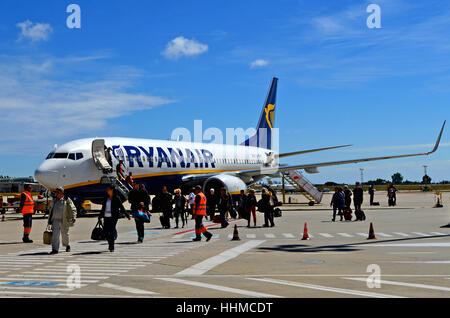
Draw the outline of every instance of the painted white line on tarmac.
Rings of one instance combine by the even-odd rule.
[[[0,294],[13,295],[31,295],[50,296],[56,296],[60,295],[60,293],[56,293],[40,292],[16,291],[0,291]]]
[[[396,255],[402,254],[400,255],[407,254],[436,254],[436,252],[424,252],[414,251],[412,252],[390,252],[387,254]]]
[[[354,237],[353,235],[346,233],[336,233],[339,235],[343,237],[349,237],[347,238]]]
[[[185,280],[174,278],[156,278],[156,279],[170,282],[205,288],[216,290],[222,292],[226,292],[248,296],[252,297],[273,298],[281,298],[281,296],[251,291],[223,286],[215,285],[207,283],[198,282]]]
[[[121,270],[103,269],[83,269],[83,272],[91,272],[110,273],[121,273],[128,272],[128,270]],[[55,273],[67,273],[67,271],[66,270],[56,269],[52,269],[52,272]],[[42,268],[38,268],[33,270],[37,272],[36,273],[39,271],[46,271],[46,272],[50,269]]]
[[[359,296],[378,298],[406,298],[404,297],[391,295],[376,293],[362,291],[346,289],[330,287],[325,286],[308,284],[296,282],[282,280],[263,278],[248,278],[246,279],[264,282],[277,284],[296,287],[313,289],[337,293],[354,295]]]
[[[326,233],[317,233],[320,235],[326,238],[333,238],[334,236],[330,234]]]
[[[450,260],[436,260],[432,261],[383,261],[388,263],[405,264],[450,264]]]
[[[367,233],[363,233],[359,232],[361,233],[355,233],[358,235],[363,237],[367,237],[369,235]]]
[[[275,235],[271,233],[266,233],[264,234],[266,238],[272,238],[270,239],[275,238]]]
[[[252,240],[238,246],[225,251],[217,255],[205,260],[182,271],[174,275],[187,275],[185,276],[194,275],[201,275],[209,271],[217,266],[222,264],[232,259],[233,259],[249,250],[258,246],[264,242],[264,240]]]
[[[435,235],[439,235],[446,236],[450,234],[447,234],[439,232],[430,232],[431,234]]]
[[[448,287],[437,286],[431,285],[422,284],[410,283],[391,281],[381,280],[379,282],[382,284],[400,286],[410,287],[417,288],[429,289],[443,291],[450,291],[450,288]],[[342,279],[358,281],[366,282],[367,278],[358,278],[342,277]]]
[[[47,275],[39,274],[16,274],[12,275],[8,275],[11,277],[17,279],[29,278],[34,279],[47,279],[45,280],[57,278],[66,279],[67,279],[69,274],[65,275],[55,275],[51,274]],[[111,276],[116,274],[107,274],[110,276],[99,276],[96,274],[94,274],[82,273],[82,277],[94,279],[107,279],[111,277]]]
[[[439,243],[435,242],[437,243],[388,243],[382,244],[384,243],[368,244],[364,246],[366,247],[450,247],[450,243]]]
[[[13,289],[20,290],[24,290],[43,291],[70,291],[73,289],[67,288],[63,288],[45,287],[41,287],[21,286],[0,286],[0,290],[6,290],[10,289],[15,290]],[[83,287],[88,286],[86,285],[81,285],[80,288]]]
[[[379,232],[374,235],[378,236],[376,235],[383,237],[394,237],[392,235],[381,232]]]
[[[246,237],[250,239],[255,239],[256,238],[256,234],[246,234]]]
[[[283,233],[283,236],[286,238],[295,238],[295,236],[293,234],[289,233]]]
[[[154,295],[158,294],[158,293],[150,291],[144,290],[139,289],[130,287],[122,286],[117,285],[108,283],[104,283],[99,285],[100,287],[113,289],[116,290],[133,294],[148,295]]]
[[[402,232],[394,232],[392,233],[399,236],[408,237],[411,235]]]
[[[425,236],[431,236],[429,234],[421,232],[413,232],[411,233],[419,236],[427,237]]]
[[[35,278],[31,278],[15,277],[17,278],[11,277],[2,277],[0,280],[5,281],[25,281],[30,282],[39,281],[41,280]],[[47,279],[44,281],[51,282],[65,282],[68,280],[66,279],[60,279],[62,278],[57,279],[51,278],[53,279]],[[100,280],[91,280],[81,279],[81,283],[96,283]]]

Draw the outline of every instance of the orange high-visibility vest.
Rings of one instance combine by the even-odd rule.
[[[201,192],[198,194],[201,198],[200,203],[197,205],[195,201],[194,199],[193,214],[196,215],[201,215],[206,216],[206,196]]]
[[[31,195],[28,191],[25,191],[21,194],[24,194],[26,197],[22,209],[22,213],[23,215],[27,214],[31,214],[34,213],[34,206],[35,204],[33,199]]]

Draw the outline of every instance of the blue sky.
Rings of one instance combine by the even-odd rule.
[[[450,119],[450,3],[439,1],[407,1],[403,0],[377,1],[255,1],[200,1],[39,1],[5,0],[0,3],[0,174],[17,176],[30,175],[53,146],[81,137],[102,136],[122,136],[167,139],[175,127],[193,128],[194,119],[202,119],[204,128],[253,127],[256,123],[272,76],[280,77],[276,123],[280,130],[280,151],[286,152],[310,148],[351,143],[353,148],[290,158],[287,163],[317,162],[412,152],[426,152],[435,140],[444,119]],[[409,179],[418,180],[423,174],[422,165],[427,164],[433,180],[450,179],[450,136],[447,129],[440,152],[431,157],[323,168],[321,174],[309,176],[313,182],[337,181],[352,182],[359,179],[359,168],[365,168],[365,179],[387,178],[398,171]],[[66,8],[71,2],[81,6],[82,29],[68,29]],[[371,2],[381,6],[382,29],[368,29],[366,8]]]

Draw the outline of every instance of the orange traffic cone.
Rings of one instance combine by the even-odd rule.
[[[238,231],[237,224],[235,224],[233,235],[232,241],[240,241],[239,235]]]
[[[374,232],[373,223],[371,222],[370,224],[369,235],[367,239],[376,239],[375,233]]]
[[[310,238],[308,233],[308,229],[306,221],[304,225],[304,230],[302,240],[309,240]]]

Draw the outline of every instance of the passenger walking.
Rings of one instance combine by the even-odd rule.
[[[162,223],[163,228],[167,229],[171,229],[170,219],[173,218],[172,212],[173,208],[173,199],[172,194],[168,192],[167,187],[164,186],[160,195],[158,201],[162,214]]]
[[[195,219],[195,229],[196,237],[192,241],[201,241],[201,237],[202,233],[206,238],[206,241],[210,241],[213,235],[209,232],[207,230],[204,226],[202,222],[204,216],[206,216],[206,202],[207,204],[206,196],[203,194],[201,186],[195,186],[195,192],[196,196],[195,197],[193,209],[193,215]]]
[[[175,228],[179,228],[179,219],[181,216],[182,224],[182,228],[184,228],[187,222],[186,211],[187,202],[186,198],[182,195],[181,190],[182,189],[175,189],[174,191],[175,195],[173,200],[174,206],[174,215],[176,224]]]
[[[252,215],[253,216],[254,226],[255,228],[257,223],[256,218],[256,212],[257,200],[255,194],[255,192],[252,188],[249,192],[249,196],[248,194],[247,199],[246,205],[247,204],[246,208],[248,212],[248,226],[246,227],[250,227],[251,219]]]
[[[111,168],[113,167],[112,158],[112,149],[113,148],[109,147],[104,146],[105,152],[105,156],[107,161],[111,167]]]
[[[244,190],[241,190],[240,192],[237,210],[238,210],[239,216],[241,218],[245,218],[245,219],[249,217],[248,215],[247,206],[247,195],[246,195]]]
[[[340,221],[343,221],[343,215],[342,210],[345,203],[343,194],[340,190],[340,188],[336,187],[335,189],[335,193],[333,194],[332,199],[330,204],[333,208],[333,216],[332,221],[335,222],[336,218],[336,211],[340,217]]]
[[[211,221],[213,221],[213,220],[217,206],[218,201],[217,196],[215,193],[215,192],[214,188],[211,188],[209,193],[207,196],[207,214]]]
[[[143,243],[144,238],[145,234],[144,224],[143,220],[139,219],[137,216],[140,210],[143,212],[149,212],[150,198],[147,191],[139,183],[135,182],[133,185],[133,190],[130,191],[128,195],[128,200],[131,206],[132,215],[135,221],[138,238],[138,243]]]
[[[397,190],[393,184],[390,184],[388,188],[387,194],[388,198],[388,205],[391,206],[396,206],[396,194]]]
[[[60,237],[61,235],[63,245],[66,249],[66,252],[70,252],[71,250],[69,239],[69,229],[73,226],[76,221],[77,214],[77,210],[73,202],[70,198],[64,196],[64,189],[60,187],[56,189],[55,194],[56,196],[51,205],[50,212],[48,220],[48,224],[52,226],[52,250],[49,254],[58,254],[59,250],[60,242]]]
[[[195,199],[195,190],[196,189],[192,188],[190,193],[188,197],[188,201],[189,205],[190,213],[192,215],[192,219],[194,219],[193,212],[193,207]]]
[[[125,182],[126,184],[129,189],[132,189],[133,187],[134,182],[133,177],[132,171],[131,173],[130,171],[125,180]]]
[[[371,184],[368,191],[370,196],[370,205],[372,206],[374,205],[374,201],[375,189],[373,184]]]
[[[266,227],[273,227],[275,226],[274,221],[274,210],[275,204],[273,195],[271,191],[266,188],[264,188],[262,192],[262,198],[261,202],[263,213],[264,211],[264,216],[265,222],[263,226]]]
[[[220,195],[217,207],[220,214],[221,226],[222,228],[226,228],[229,224],[226,218],[226,215],[230,208],[231,208],[231,204],[230,197],[227,192],[225,187],[220,188]]]
[[[100,213],[99,220],[104,219],[104,231],[106,239],[108,243],[110,252],[114,252],[114,244],[117,237],[117,232],[116,228],[118,220],[123,213],[130,221],[132,219],[125,209],[120,199],[115,190],[114,186],[108,186],[106,195],[102,205],[102,208]]]
[[[362,210],[361,207],[362,206],[364,193],[362,187],[361,187],[359,182],[356,182],[355,187],[353,191],[354,200],[355,214],[356,215]]]
[[[349,209],[351,208],[352,196],[352,192],[347,185],[344,186],[344,192],[343,190],[344,196],[344,203],[346,208]]]
[[[116,166],[116,173],[119,180],[119,181],[124,182],[125,180],[125,168],[123,160],[119,160],[119,162]]]
[[[29,237],[31,232],[32,226],[32,217],[34,213],[35,207],[35,203],[31,194],[32,188],[30,184],[26,184],[24,190],[21,195],[19,210],[21,211],[23,218],[23,224],[24,230],[22,239],[24,243],[34,243]]]

